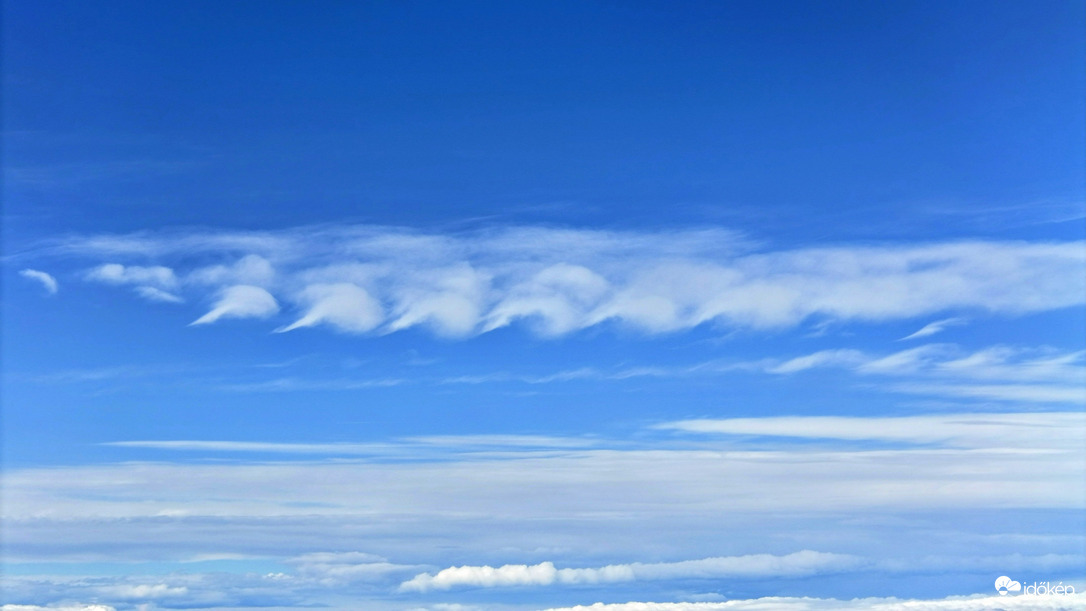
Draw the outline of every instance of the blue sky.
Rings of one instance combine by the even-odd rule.
[[[1086,9],[1074,2],[382,3],[109,2],[4,2],[3,31],[3,550],[5,611],[319,607],[442,611],[556,609],[658,610],[899,608],[921,598],[940,609],[1026,608],[1083,608],[1082,597],[998,596],[995,578],[1086,586],[1086,170]]]

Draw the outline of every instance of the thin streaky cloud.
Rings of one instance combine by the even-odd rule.
[[[183,303],[184,301],[181,297],[158,288],[150,286],[140,286],[135,289],[136,293],[148,301],[167,303]]]
[[[897,341],[903,341],[922,338],[937,334],[952,326],[960,326],[968,323],[968,319],[957,317],[939,320],[928,324],[911,334],[901,338]]]
[[[27,268],[19,271],[19,275],[23,277],[39,283],[45,290],[48,295],[55,295],[58,291],[59,285],[56,279],[50,274],[46,272],[34,269]]]
[[[791,416],[775,417],[683,420],[655,425],[656,429],[690,433],[892,442],[963,448],[1023,448],[1074,449],[1086,441],[1086,414],[1078,412],[1030,412],[1026,413],[984,413],[948,414],[895,417]]]

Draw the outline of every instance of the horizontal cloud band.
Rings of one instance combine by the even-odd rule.
[[[625,582],[644,580],[724,578],[731,577],[796,577],[844,570],[855,567],[859,559],[846,555],[805,550],[782,556],[763,554],[712,558],[666,563],[636,563],[606,566],[598,568],[558,569],[550,561],[534,565],[506,565],[496,568],[488,566],[464,566],[447,568],[434,575],[423,573],[400,585],[402,591],[425,591],[433,589],[448,589],[458,586],[491,587],[510,586],[536,586],[558,584],[591,584]]]
[[[203,324],[229,317],[272,317],[281,301],[296,314],[279,326],[280,332],[320,325],[351,333],[384,333],[421,325],[445,336],[470,336],[522,321],[543,335],[559,335],[611,321],[651,333],[677,331],[708,323],[754,328],[791,327],[813,316],[837,320],[892,320],[962,309],[1017,314],[1081,305],[1086,301],[1086,243],[968,242],[913,245],[845,246],[759,251],[730,231],[718,230],[671,232],[615,232],[523,227],[450,234],[427,234],[385,227],[357,226],[334,228],[314,227],[263,233],[155,234],[90,238],[63,244],[62,253],[95,260],[96,268],[84,275],[88,280],[113,284],[144,282],[172,291],[176,285],[198,299],[213,300],[212,310],[198,319]],[[161,292],[143,291],[145,299],[163,301]]]

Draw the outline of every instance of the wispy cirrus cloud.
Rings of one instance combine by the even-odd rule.
[[[759,246],[735,232],[713,229],[662,232],[577,230],[540,227],[509,227],[467,232],[426,233],[399,228],[364,226],[307,227],[271,232],[166,232],[96,236],[66,240],[44,251],[47,255],[108,260],[94,269],[99,280],[121,284],[163,267],[140,264],[147,260],[167,261],[185,289],[202,298],[236,286],[258,287],[286,308],[293,318],[279,325],[281,331],[320,326],[350,333],[385,333],[421,326],[443,336],[463,337],[521,323],[544,335],[560,335],[610,322],[653,334],[679,331],[707,323],[747,329],[790,328],[812,317],[841,321],[890,321],[964,310],[1014,315],[1080,305],[1086,302],[1086,250],[1080,242],[997,242],[963,241],[913,245],[847,246],[774,250]],[[206,323],[226,318],[218,304],[200,319]],[[949,317],[917,333],[929,335],[952,323]]]
[[[1006,346],[994,346],[967,353],[954,344],[928,344],[888,354],[876,355],[853,349],[826,350],[766,365],[764,371],[775,374],[794,374],[812,369],[833,367],[850,370],[861,375],[889,377],[901,380],[890,385],[889,389],[898,392],[1023,403],[1036,403],[1086,405],[1086,351],[1061,351],[1050,348],[1025,348]]]
[[[926,325],[920,329],[898,340],[903,341],[922,338],[931,336],[941,332],[950,327],[955,326],[963,325],[967,323],[967,319],[959,317],[953,317],[935,321]]]
[[[947,414],[891,417],[793,416],[775,417],[683,420],[656,425],[657,429],[697,433],[865,441],[897,442],[963,448],[1041,448],[1068,450],[1080,447],[1086,440],[1086,414],[1075,412],[1050,412],[1046,413]]]
[[[23,277],[36,282],[40,284],[47,294],[54,295],[58,292],[59,284],[55,278],[49,273],[34,269],[27,268],[19,271],[19,275]]]

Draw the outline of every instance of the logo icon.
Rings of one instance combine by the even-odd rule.
[[[1008,592],[1017,592],[1021,591],[1022,587],[1020,583],[1011,579],[1010,577],[1005,576],[1001,576],[995,580],[995,588],[1001,596],[1008,594]]]

